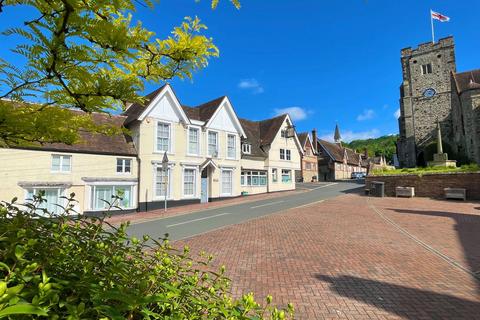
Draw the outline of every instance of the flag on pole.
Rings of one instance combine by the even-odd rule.
[[[437,20],[441,22],[447,22],[451,19],[449,17],[437,12],[430,10],[431,23],[432,35],[432,43],[435,43],[434,26],[433,20]]]
[[[437,20],[441,21],[442,22],[447,22],[451,19],[449,17],[437,12],[431,10],[431,18]]]

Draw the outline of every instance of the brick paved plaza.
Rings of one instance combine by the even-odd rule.
[[[367,198],[357,194],[347,194],[321,203],[283,212],[225,228],[177,242],[177,246],[187,244],[195,251],[202,249],[215,255],[217,265],[225,264],[232,281],[234,295],[251,291],[260,299],[271,293],[276,304],[294,303],[298,319],[480,319],[480,283],[473,274],[480,269],[480,203],[449,202],[424,199]]]

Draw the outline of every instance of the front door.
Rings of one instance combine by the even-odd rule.
[[[201,203],[207,203],[208,201],[208,168],[204,168],[202,171],[201,178]]]

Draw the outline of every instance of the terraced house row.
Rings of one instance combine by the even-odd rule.
[[[44,206],[54,213],[61,210],[57,205],[65,205],[63,197],[74,191],[77,202],[75,209],[78,213],[92,213],[104,211],[114,195],[119,195],[118,205],[125,211],[145,211],[163,208],[166,195],[169,206],[212,201],[249,194],[290,190],[295,189],[295,170],[300,170],[300,157],[303,152],[291,119],[287,114],[261,121],[239,119],[229,99],[225,96],[195,107],[182,105],[169,84],[165,85],[146,96],[145,105],[135,104],[129,105],[123,115],[94,114],[94,121],[128,127],[130,135],[125,134],[112,136],[81,132],[82,140],[73,145],[49,144],[26,148],[0,148],[0,199],[10,199],[16,197],[30,201],[34,195],[43,190],[47,201]],[[161,162],[166,151],[169,161],[165,168]]]

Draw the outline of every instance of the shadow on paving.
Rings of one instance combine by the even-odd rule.
[[[439,217],[445,217],[453,219],[456,223],[455,227],[458,237],[463,248],[464,254],[467,261],[469,270],[475,274],[476,274],[477,292],[480,292],[480,216],[467,214],[449,212],[433,211],[428,211],[405,209],[390,208],[390,210],[400,213],[434,216]]]
[[[315,277],[319,280],[330,283],[330,289],[341,296],[363,302],[375,307],[408,319],[477,319],[480,314],[480,303],[444,294],[377,281],[344,275],[336,277],[318,274]]]

